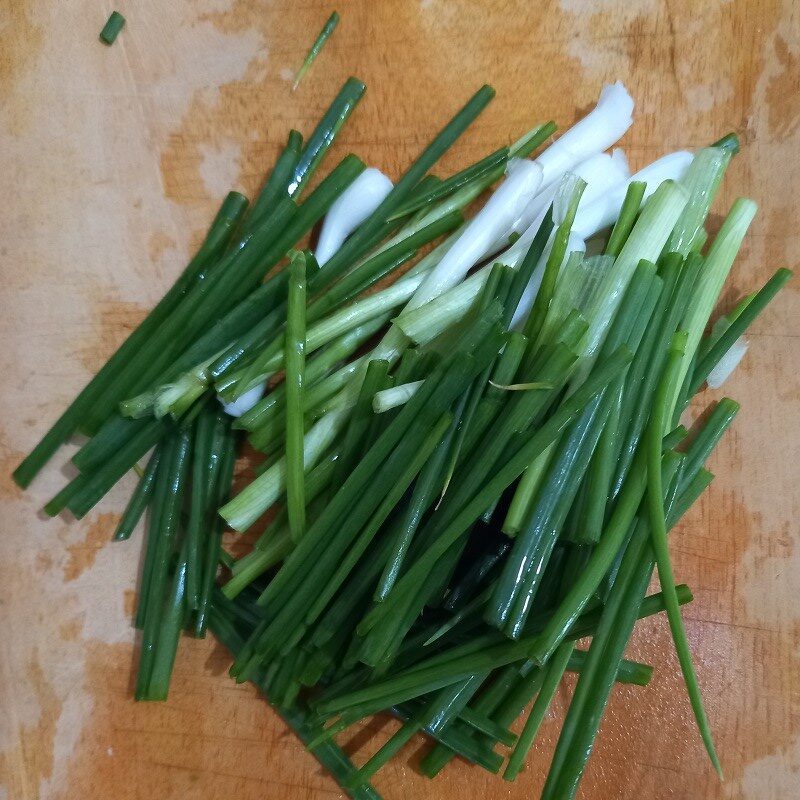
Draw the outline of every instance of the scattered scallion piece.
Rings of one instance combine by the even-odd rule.
[[[107,45],[112,45],[115,41],[120,32],[124,26],[126,21],[123,15],[113,10],[99,35],[100,40]]]
[[[114,541],[121,541],[129,539],[134,529],[141,518],[150,501],[152,495],[161,452],[157,447],[152,454],[144,471],[116,529],[114,536]]]
[[[700,694],[699,686],[674,589],[674,578],[667,543],[667,526],[664,509],[661,461],[662,457],[662,442],[668,418],[670,399],[680,378],[680,373],[688,336],[687,332],[679,331],[673,337],[664,374],[655,395],[653,409],[647,435],[647,500],[651,532],[651,540],[658,567],[658,573],[666,601],[667,616],[692,707],[707,752],[718,774],[722,777],[722,769],[715,750],[709,724]]]
[[[311,66],[322,48],[338,24],[340,19],[339,15],[335,10],[328,19],[310,49],[297,73],[292,89],[295,91],[308,70]]]

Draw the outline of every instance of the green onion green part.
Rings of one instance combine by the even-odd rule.
[[[285,339],[286,391],[286,423],[287,503],[291,535],[295,542],[301,538],[305,530],[305,474],[303,448],[304,430],[303,408],[305,385],[306,311],[306,255],[298,252],[293,255],[289,267],[288,314]]]
[[[114,43],[117,37],[124,26],[126,21],[124,17],[117,10],[112,12],[99,35],[99,39],[105,44],[110,46]]]
[[[292,89],[294,92],[299,84],[338,24],[340,19],[339,15],[335,10],[328,19],[310,49],[297,73]]]

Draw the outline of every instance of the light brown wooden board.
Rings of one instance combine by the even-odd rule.
[[[113,48],[96,41],[111,5],[91,0],[0,0],[0,265],[0,488],[0,798],[136,799],[145,798],[297,800],[339,795],[335,785],[249,687],[238,687],[226,677],[227,656],[212,640],[182,644],[168,703],[137,705],[130,699],[135,637],[130,624],[141,539],[114,545],[108,539],[134,481],[129,476],[80,524],[36,515],[62,481],[66,450],[25,495],[11,485],[10,470],[176,275],[227,188],[255,190],[291,125],[308,132],[344,78],[353,73],[368,82],[369,91],[327,164],[349,149],[395,176],[475,87],[489,81],[498,98],[440,165],[444,174],[551,117],[566,126],[593,102],[603,82],[622,78],[636,97],[636,122],[623,143],[634,167],[675,148],[698,148],[733,128],[743,140],[715,209],[719,215],[738,194],[754,197],[762,207],[729,282],[726,303],[761,283],[778,266],[797,267],[800,256],[797,204],[800,175],[800,23],[796,2],[691,0],[492,2],[342,2],[342,23],[297,92],[290,92],[292,74],[332,7],[329,3],[245,0],[118,0],[128,22]],[[670,540],[678,577],[693,587],[697,599],[684,613],[727,780],[719,784],[704,757],[662,618],[641,622],[628,653],[656,665],[651,687],[616,689],[582,788],[582,798],[792,798],[800,796],[800,557],[797,541],[800,383],[800,306],[796,281],[755,326],[746,361],[725,388],[744,408],[713,460],[716,482]],[[457,762],[431,783],[415,774],[418,744],[405,750],[376,780],[387,799],[534,798],[541,786],[570,688],[562,689],[526,773],[513,785]],[[360,763],[395,726],[382,720],[343,740]]]

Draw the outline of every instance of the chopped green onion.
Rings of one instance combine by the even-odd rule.
[[[755,214],[757,207],[753,201],[739,198],[733,205],[721,227],[706,257],[704,266],[688,304],[680,326],[687,332],[688,338],[678,377],[668,411],[670,418],[675,409],[682,384],[689,371],[691,362],[699,345],[703,333],[746,232]]]
[[[188,473],[191,439],[188,430],[178,434],[165,477],[166,491],[161,519],[155,532],[156,538],[152,545],[154,549],[145,597],[142,640],[135,694],[136,700],[150,699],[150,683],[155,660],[164,604],[164,598],[173,545],[177,532],[184,490]],[[148,541],[148,549],[152,546]]]
[[[252,229],[259,224],[273,211],[282,195],[289,195],[289,184],[296,169],[299,161],[302,147],[302,136],[298,131],[293,130],[289,133],[286,146],[281,153],[263,188],[254,202],[247,218],[246,225],[248,229]]]
[[[554,236],[553,245],[546,263],[542,281],[524,329],[524,333],[534,345],[538,345],[538,339],[553,297],[560,267],[567,251],[569,236],[581,197],[586,187],[586,182],[572,173],[568,173],[563,180],[554,203],[553,216],[557,226]]]
[[[503,776],[505,780],[513,781],[522,769],[525,760],[562,678],[574,648],[574,642],[565,642],[558,649],[548,664],[535,702],[529,715],[519,739],[513,751]]]
[[[397,183],[387,197],[373,213],[345,243],[327,264],[324,273],[325,279],[331,280],[341,275],[352,262],[355,256],[376,243],[376,235],[382,228],[386,220],[401,202],[405,200],[413,189],[436,162],[486,106],[494,96],[494,90],[488,86],[483,86],[437,136]],[[309,288],[316,290],[323,279],[315,276]]]
[[[114,541],[128,540],[149,503],[153,493],[160,456],[160,451],[157,447],[153,452],[133,494],[132,495],[114,534]]]
[[[663,502],[663,491],[661,471],[662,441],[668,419],[669,405],[677,384],[681,379],[681,370],[688,334],[680,330],[673,338],[665,371],[655,396],[652,415],[647,435],[647,497],[651,534],[651,541],[657,562],[659,579],[664,593],[669,624],[692,708],[707,752],[718,774],[722,777],[721,765],[716,754],[706,713],[703,706],[699,686],[674,589],[674,579],[667,542],[667,526]]]
[[[332,145],[339,131],[352,113],[366,90],[365,84],[356,78],[350,77],[344,84],[306,143],[297,161],[293,176],[289,182],[287,188],[290,197],[299,196]]]
[[[334,10],[328,19],[310,49],[297,73],[292,89],[295,92],[300,82],[316,58],[322,48],[338,24],[340,18],[338,13]]]
[[[534,128],[524,134],[508,148],[509,152],[509,158],[526,158],[537,148],[556,132],[557,126],[555,122],[550,121]]]
[[[303,397],[305,390],[306,311],[306,262],[304,253],[298,252],[293,255],[289,267],[288,315],[285,340],[286,391],[286,484],[289,525],[293,541],[299,541],[305,529],[305,497],[303,443],[304,434]]]
[[[647,184],[639,181],[632,181],[628,186],[624,200],[617,220],[612,230],[604,251],[606,255],[617,257],[620,251],[632,229],[642,203]]]
[[[399,206],[389,218],[390,220],[401,218],[451,194],[457,189],[476,180],[485,177],[488,173],[493,172],[497,167],[506,163],[509,157],[509,148],[500,148],[469,167],[440,182],[424,193],[414,195],[407,201]]]
[[[123,15],[116,11],[112,12],[99,35],[100,40],[105,44],[110,46],[114,43],[118,35],[124,26],[126,21]]]

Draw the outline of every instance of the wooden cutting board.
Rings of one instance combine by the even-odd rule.
[[[307,133],[344,79],[354,73],[370,88],[327,163],[350,150],[395,176],[468,95],[484,81],[497,87],[497,99],[440,165],[445,174],[551,117],[565,127],[590,106],[604,82],[622,78],[636,99],[635,125],[622,142],[634,168],[676,148],[697,148],[734,129],[744,141],[715,206],[719,215],[742,193],[762,205],[730,280],[725,305],[758,285],[778,266],[796,267],[800,258],[797,205],[800,176],[800,22],[796,1],[611,0],[543,2],[415,0],[341,2],[341,24],[299,90],[291,93],[292,75],[332,7],[320,0],[116,0],[128,23],[113,48],[96,41],[112,5],[94,0],[0,0],[0,305],[0,500],[0,798],[278,800],[340,796],[336,787],[253,691],[228,680],[226,654],[212,641],[182,643],[168,703],[135,705],[131,698],[135,636],[130,626],[142,534],[123,545],[108,540],[134,480],[129,476],[82,522],[43,518],[37,511],[69,473],[66,450],[25,495],[11,484],[9,472],[175,277],[228,188],[254,191],[292,125]],[[794,798],[800,796],[800,551],[798,543],[800,436],[800,305],[796,281],[753,328],[750,353],[725,390],[742,403],[742,412],[712,461],[717,480],[671,539],[677,575],[697,597],[684,615],[727,780],[719,784],[705,759],[662,618],[641,622],[628,653],[656,666],[650,687],[616,689],[581,791],[586,800],[617,798]],[[404,751],[376,780],[386,799],[534,798],[541,786],[571,686],[562,689],[526,773],[513,785],[457,762],[431,783],[415,773],[420,742]],[[382,718],[343,740],[359,764],[395,727]],[[706,393],[692,410],[696,414],[718,394]]]

